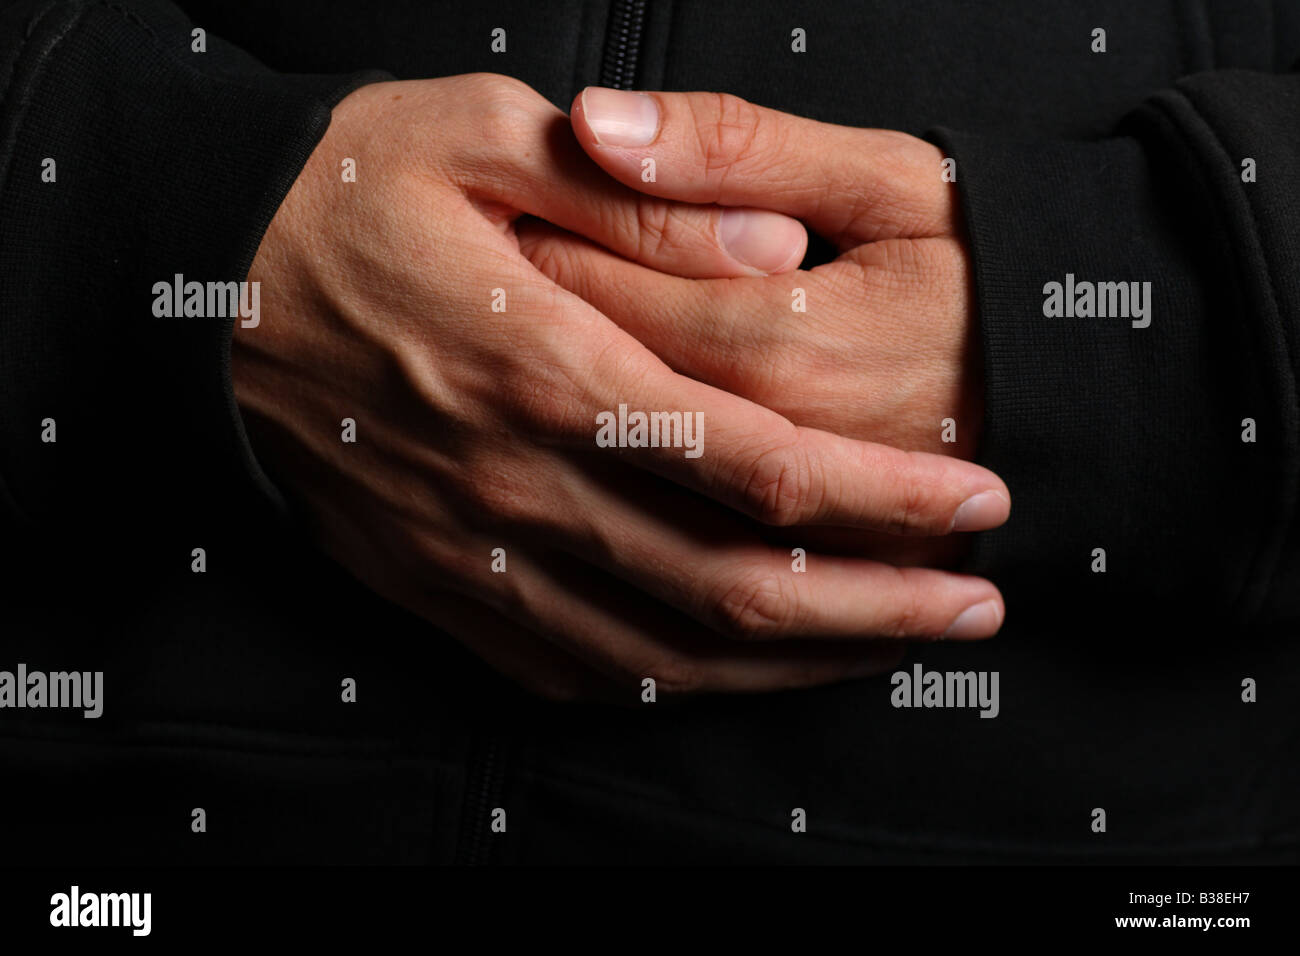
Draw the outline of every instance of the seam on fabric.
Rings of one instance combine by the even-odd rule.
[[[1134,856],[1175,857],[1203,854],[1227,854],[1260,850],[1286,850],[1300,845],[1300,835],[1286,834],[1273,840],[1258,835],[1254,839],[1187,843],[1174,847],[1163,844],[1130,844],[1112,851],[1099,851],[1080,848],[1042,850],[1040,845],[1021,843],[999,843],[908,832],[889,833],[884,830],[879,836],[840,832],[833,836],[821,834],[802,834],[801,839],[810,837],[816,841],[833,845],[851,845],[891,851],[919,849],[931,853],[983,853],[1012,858],[1030,857],[1034,858],[1055,857],[1067,861],[1084,859],[1102,863],[1117,857]],[[729,814],[717,809],[671,802],[654,793],[625,787],[609,787],[549,769],[527,768],[520,771],[520,776],[603,796],[629,796],[690,817],[714,819],[735,825],[748,826],[784,835],[786,831],[768,821]],[[852,823],[836,821],[847,827]]]
[[[0,195],[5,193],[10,181],[12,165],[33,93],[45,77],[47,65],[64,39],[84,19],[87,8],[85,4],[81,4],[60,31],[48,43],[44,50],[38,50],[30,79],[17,93],[17,98],[13,106],[12,126],[0,141]],[[0,103],[9,94],[11,86],[18,75],[29,41],[49,15],[62,4],[59,0],[53,0],[38,11],[29,22],[11,62],[8,74],[0,85]],[[23,506],[14,490],[14,485],[0,474],[0,489],[20,525],[30,527],[35,523],[30,513]]]
[[[33,90],[40,84],[46,73],[46,66],[63,40],[84,19],[88,6],[82,3],[62,30],[53,37],[43,51],[38,51],[33,73],[29,82],[19,92],[14,107],[12,128],[0,146],[0,192],[4,191],[9,182],[14,150],[25,121]],[[32,20],[14,57],[10,72],[3,85],[0,96],[7,95],[9,87],[17,73],[23,53],[30,39],[42,22],[59,4],[51,3],[41,10],[39,14]]]
[[[1249,198],[1236,191],[1228,196],[1219,193],[1213,188],[1221,178],[1202,161],[1201,172],[1227,225],[1231,226],[1234,217],[1229,207],[1238,203],[1243,207],[1252,249],[1257,255],[1265,279],[1264,304],[1271,314],[1260,321],[1248,322],[1256,347],[1266,355],[1270,337],[1279,336],[1285,353],[1280,363],[1279,378],[1274,387],[1282,404],[1289,402],[1294,411],[1297,405],[1297,375],[1294,362],[1295,349],[1282,315],[1271,259],[1264,251],[1256,212]],[[1262,540],[1252,561],[1252,572],[1244,576],[1236,604],[1240,607],[1242,619],[1248,622],[1266,602],[1280,562],[1281,547],[1295,519],[1296,504],[1297,451],[1294,440],[1283,463],[1283,514],[1280,520],[1262,530]],[[1170,92],[1184,103],[1209,137],[1218,152],[1218,158],[1230,168],[1233,164],[1231,154],[1217,131],[1186,90],[1175,88]],[[1230,243],[1240,286],[1247,297],[1245,304],[1249,312],[1249,272],[1244,266],[1246,260],[1234,243]],[[1171,127],[1182,135],[1180,120],[1168,103],[1156,98],[1150,104]],[[1261,588],[1253,599],[1248,596],[1252,580],[1261,576],[1267,579],[1268,586]]]
[[[1284,320],[1276,281],[1273,261],[1261,240],[1258,216],[1250,198],[1236,189],[1245,211],[1266,280],[1268,302],[1277,328],[1271,332],[1281,338],[1285,352],[1282,363],[1281,400],[1290,403],[1293,411],[1300,411],[1296,364],[1297,346],[1289,326]],[[1297,446],[1293,440],[1289,460],[1284,463],[1283,492],[1290,498],[1284,502],[1285,513],[1283,520],[1277,523],[1270,545],[1273,552],[1267,559],[1267,586],[1260,591],[1258,600],[1262,606],[1271,592],[1281,558],[1281,549],[1296,519],[1297,479],[1300,475],[1300,462],[1297,458]],[[1205,127],[1223,159],[1232,167],[1232,156],[1218,132],[1203,114],[1189,93],[1179,92]],[[1261,329],[1266,335],[1270,330]]]

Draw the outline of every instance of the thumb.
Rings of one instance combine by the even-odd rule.
[[[769,109],[728,94],[637,92],[588,87],[573,102],[570,119],[578,141],[595,162],[625,185],[651,195],[687,202],[759,207],[797,217],[844,248],[884,238],[919,238],[949,234],[953,228],[953,199],[942,175],[942,153],[936,146],[898,131],[837,126]]]

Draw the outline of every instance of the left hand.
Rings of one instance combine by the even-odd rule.
[[[766,208],[796,217],[836,245],[841,255],[830,264],[783,275],[690,281],[656,272],[540,223],[528,223],[520,240],[532,262],[615,320],[676,370],[748,398],[810,426],[907,449],[970,457],[975,449],[981,420],[968,255],[958,231],[954,184],[942,181],[942,151],[925,141],[896,131],[841,127],[769,110],[726,94],[642,93],[588,89],[572,105],[571,124],[583,149],[612,177],[642,193],[680,201]],[[612,100],[631,97],[630,112],[647,122],[646,146],[626,146],[628,119],[618,124],[619,133],[600,132]],[[957,443],[942,442],[940,421],[951,416],[957,424]],[[793,289],[805,289],[806,313],[792,311]],[[655,182],[641,181],[645,159],[654,160]]]
[[[520,249],[544,273],[597,307],[677,371],[765,406],[799,424],[905,449],[974,458],[982,421],[982,396],[968,252],[960,233],[954,183],[943,181],[943,152],[923,140],[896,131],[835,126],[763,108],[730,95],[706,93],[639,93],[589,88],[574,101],[570,122],[583,149],[613,178],[646,194],[679,201],[763,208],[798,218],[837,247],[840,256],[824,266],[778,275],[722,279],[687,279],[656,272],[540,221],[520,225]],[[896,539],[883,553],[901,563],[956,557],[949,539]],[[953,419],[956,442],[943,441],[944,419]],[[806,312],[793,311],[796,289],[803,289]],[[642,181],[652,159],[655,181]]]

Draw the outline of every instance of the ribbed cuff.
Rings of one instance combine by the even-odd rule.
[[[1241,442],[1241,419],[1254,416],[1262,428],[1276,426],[1276,410],[1252,373],[1258,357],[1216,242],[1216,224],[1204,215],[1204,187],[1181,175],[1162,149],[1124,137],[1096,143],[1011,142],[939,129],[929,137],[954,158],[973,260],[986,389],[985,418],[980,460],[1006,480],[1014,499],[1008,525],[977,538],[971,569],[993,576],[1014,599],[1020,614],[1042,612],[1053,619],[1103,624],[1148,613],[1168,623],[1185,615],[1203,620],[1236,617],[1269,518],[1266,499],[1250,490],[1275,484],[1276,462],[1269,450]],[[1047,316],[1048,283],[1071,283],[1150,282],[1148,328],[1132,315],[1087,317]],[[1072,595],[1072,607],[1059,606],[1061,594]]]
[[[168,3],[92,1],[12,8],[0,20],[0,61],[10,66],[0,98],[0,310],[5,347],[0,353],[0,475],[18,523],[44,528],[165,527],[171,517],[204,508],[218,521],[221,511],[277,499],[248,447],[229,381],[232,317],[157,317],[154,287],[160,281],[238,282],[245,278],[267,225],[329,125],[331,104],[359,85],[387,77],[381,74],[329,77],[281,77],[211,35],[203,52],[193,50],[189,24]],[[56,442],[41,441],[45,419],[56,421]],[[41,178],[48,158],[54,162],[52,182]]]

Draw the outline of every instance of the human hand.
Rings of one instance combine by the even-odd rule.
[[[521,249],[545,274],[586,299],[680,372],[773,409],[798,424],[900,448],[973,458],[983,422],[968,252],[960,234],[954,186],[941,177],[943,154],[929,143],[899,132],[836,126],[759,107],[729,95],[698,93],[637,93],[590,88],[575,100],[571,115],[573,130],[586,152],[615,179],[645,194],[689,202],[763,206],[801,219],[838,248],[838,259],[807,271],[764,277],[690,281],[645,268],[545,223],[528,223],[520,229]],[[952,561],[961,538],[891,539],[840,534],[800,534],[823,547],[831,540],[895,563]],[[654,181],[642,174],[652,160]]]
[[[524,213],[545,218],[647,266],[686,274],[753,275],[720,244],[719,210],[646,198],[602,177],[571,140],[562,114],[515,80],[476,75],[368,86],[348,96],[264,237],[249,278],[262,283],[262,320],[256,329],[237,328],[232,355],[236,394],[255,449],[322,547],[372,589],[442,626],[507,675],[546,695],[568,697],[606,686],[606,679],[655,677],[661,690],[762,690],[819,683],[893,666],[898,647],[861,639],[989,635],[1002,620],[1001,597],[987,580],[929,570],[893,568],[854,558],[816,557],[805,574],[792,574],[789,552],[766,543],[757,525],[829,524],[900,533],[945,534],[964,500],[989,491],[1007,495],[997,476],[972,464],[873,445],[794,425],[765,408],[675,373],[595,309],[540,274],[520,253],[513,224]],[[703,455],[690,458],[681,447],[606,449],[596,445],[596,416],[620,406],[703,415]],[[778,269],[797,265],[805,242],[801,226],[766,212],[751,219],[747,261]],[[339,162],[356,159],[356,183],[341,182]],[[981,528],[1001,523],[1006,511],[973,516]],[[355,443],[340,438],[344,418],[355,421]],[[505,559],[505,573],[493,572],[496,548]]]

